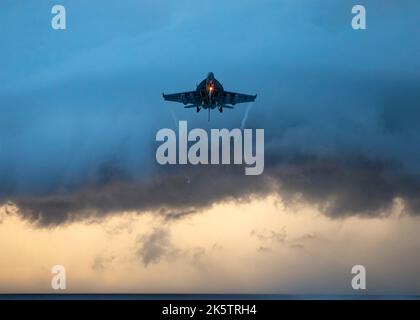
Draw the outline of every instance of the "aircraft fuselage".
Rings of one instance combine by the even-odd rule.
[[[223,104],[220,99],[223,95],[224,90],[223,87],[219,81],[215,79],[213,73],[210,72],[206,78],[201,83],[197,85],[196,91],[202,99],[201,103],[200,108],[206,109],[210,108],[211,109],[215,109]]]

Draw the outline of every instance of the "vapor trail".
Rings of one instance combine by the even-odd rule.
[[[174,121],[175,127],[176,128],[178,129],[178,120],[172,108],[169,106],[169,110]]]
[[[252,103],[249,103],[247,107],[243,118],[241,122],[241,129],[243,130],[245,126],[246,122],[246,121],[248,117],[249,112],[254,104],[254,102],[250,102]]]

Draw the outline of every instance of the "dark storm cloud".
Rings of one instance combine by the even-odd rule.
[[[375,215],[386,214],[396,198],[402,198],[405,202],[407,212],[414,214],[419,213],[418,195],[420,191],[419,181],[410,176],[406,176],[396,167],[381,163],[364,161],[360,159],[350,160],[303,158],[297,158],[283,163],[279,160],[265,168],[265,175],[252,177],[244,175],[242,169],[233,170],[229,167],[221,168],[214,167],[196,168],[186,168],[184,172],[153,178],[146,182],[126,183],[117,182],[106,185],[83,189],[76,193],[57,195],[16,198],[14,202],[20,209],[20,213],[25,217],[41,225],[54,225],[75,220],[94,218],[122,211],[153,211],[170,221],[185,217],[221,201],[246,201],[255,196],[264,196],[274,192],[279,193],[286,202],[293,202],[298,194],[300,199],[318,206],[325,213],[333,217],[339,217],[349,215]]]
[[[184,218],[193,214],[197,213],[197,211],[195,210],[174,211],[170,211],[162,209],[160,209],[159,212],[159,214],[163,215],[165,217],[166,221],[170,221]]]
[[[334,159],[305,158],[297,159],[290,163],[279,164],[273,171],[273,175],[280,183],[283,197],[299,194],[308,202],[318,204],[321,210],[331,216],[338,217],[345,215],[373,215],[386,214],[393,204],[395,199],[399,198],[403,199],[408,213],[419,214],[418,197],[420,190],[420,183],[418,179],[406,174],[394,164],[371,161],[362,158],[350,159]]]
[[[353,31],[350,26],[352,2],[314,1],[309,4],[295,1],[267,1],[263,7],[259,1],[247,1],[239,7],[235,3],[218,6],[206,4],[206,11],[188,1],[181,1],[161,13],[151,2],[146,8],[148,19],[135,19],[140,8],[136,2],[128,2],[124,24],[112,14],[115,6],[104,4],[98,20],[84,19],[80,3],[72,3],[82,24],[70,23],[63,39],[48,29],[32,27],[29,35],[20,26],[9,33],[9,47],[0,52],[0,60],[9,61],[0,76],[3,85],[0,89],[0,202],[15,202],[23,216],[42,225],[53,225],[80,219],[87,219],[125,210],[153,211],[169,220],[184,217],[220,201],[245,200],[277,192],[288,202],[297,198],[315,205],[332,217],[383,214],[397,197],[403,199],[407,213],[420,213],[420,131],[417,126],[420,115],[420,45],[418,41],[420,4],[414,1],[389,3],[366,1],[368,13],[368,31]],[[243,167],[196,167],[158,168],[155,159],[155,134],[161,127],[174,127],[173,119],[187,119],[190,127],[245,127],[265,129],[265,171],[261,177],[244,176]],[[189,90],[211,69],[228,89],[259,94],[256,103],[219,114],[214,111],[210,125],[202,112],[198,114],[161,101],[161,91]],[[203,37],[202,26],[210,24],[217,40],[209,49],[208,37]],[[29,24],[43,10],[31,15],[16,8]],[[6,18],[13,13],[11,7],[0,14]],[[23,59],[24,52],[31,52],[31,59]],[[84,2],[83,10],[95,9]],[[162,14],[168,19],[149,19]],[[105,21],[99,29],[96,21]],[[1,20],[14,25],[10,18]]]
[[[99,217],[111,213],[126,211],[154,211],[169,221],[191,215],[199,209],[210,206],[214,203],[224,200],[246,201],[251,195],[258,195],[267,194],[273,190],[272,183],[264,177],[250,178],[243,175],[243,169],[233,171],[227,166],[223,168],[209,167],[205,170],[198,168],[190,168],[181,173],[152,178],[146,182],[117,182],[101,186],[86,188],[71,194],[27,197],[19,197],[13,200],[23,216],[41,225],[54,225],[69,221]]]

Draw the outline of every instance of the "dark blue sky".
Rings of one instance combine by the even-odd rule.
[[[369,213],[385,207],[396,197],[411,199],[417,195],[420,170],[420,131],[417,126],[420,115],[420,50],[419,33],[420,3],[416,1],[363,1],[367,10],[367,31],[355,31],[351,27],[353,1],[245,1],[237,2],[215,1],[126,1],[115,3],[100,1],[60,1],[67,8],[67,31],[54,31],[50,26],[52,1],[20,2],[5,0],[0,3],[0,31],[4,45],[0,53],[0,194],[4,201],[32,195],[42,197],[78,192],[86,187],[100,188],[116,181],[128,181],[137,185],[149,184],[159,171],[154,160],[156,130],[175,126],[174,120],[188,120],[191,127],[239,127],[249,107],[248,127],[266,129],[266,175],[276,178],[285,193],[303,192],[311,202],[339,199],[330,212]],[[164,103],[160,93],[191,90],[211,70],[228,90],[259,94],[254,105],[241,105],[222,114],[213,111],[210,126],[206,114],[183,109],[181,105]],[[360,187],[365,185],[381,187],[368,197],[376,201],[361,200]],[[245,194],[256,192],[267,184],[260,182],[255,189],[247,189]],[[240,196],[242,191],[239,186],[230,196]],[[355,208],[349,208],[349,203],[358,203]],[[212,200],[220,199],[217,193]]]

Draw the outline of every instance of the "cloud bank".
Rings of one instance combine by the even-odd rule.
[[[122,25],[113,5],[102,3],[98,19],[91,19],[85,14],[96,5],[73,1],[67,4],[75,16],[65,34],[57,34],[46,27],[35,24],[45,13],[41,5],[32,12],[20,11],[20,5],[8,5],[0,13],[1,22],[14,27],[13,14],[18,12],[31,28],[31,32],[22,27],[8,28],[8,47],[0,53],[0,59],[9,62],[0,76],[3,84],[0,92],[0,204],[14,203],[24,217],[47,226],[124,211],[154,211],[171,219],[182,217],[218,202],[235,199],[240,200],[276,193],[287,201],[298,198],[318,206],[329,216],[382,215],[398,199],[402,199],[407,212],[417,215],[420,211],[418,196],[420,189],[420,134],[417,121],[420,116],[420,45],[417,40],[419,3],[415,2],[381,4],[375,1],[367,1],[368,27],[367,31],[355,31],[350,28],[351,2],[317,1],[308,3],[285,1],[248,1],[239,7],[235,4],[209,5],[205,13],[188,1],[180,1],[176,7],[166,7],[163,12],[151,3],[145,7],[148,19],[138,19],[139,3],[129,2]],[[265,172],[259,177],[243,177],[243,168],[206,166],[162,168],[155,163],[155,134],[161,127],[174,127],[173,117],[189,121],[189,126],[206,128],[239,127],[246,117],[246,127],[265,129]],[[190,90],[208,71],[212,71],[228,90],[258,93],[258,99],[251,109],[244,105],[220,114],[214,113],[209,125],[204,114],[194,114],[176,105],[166,105],[161,99],[161,92]],[[200,30],[209,22],[218,45],[211,46]],[[31,51],[28,60],[22,57]]]

